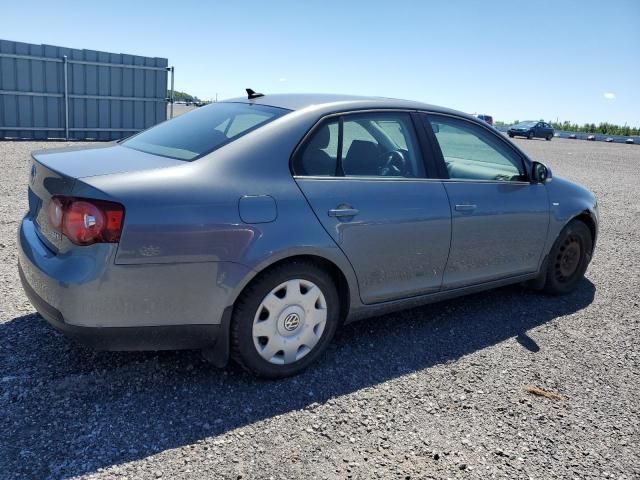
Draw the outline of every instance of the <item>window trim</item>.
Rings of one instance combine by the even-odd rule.
[[[397,108],[365,108],[329,113],[319,118],[303,136],[294,149],[289,160],[289,167],[291,175],[295,179],[333,180],[396,181],[411,181],[440,180],[435,177],[431,177],[429,172],[434,168],[427,165],[431,162],[427,158],[424,139],[421,134],[423,133],[416,117],[417,109]],[[323,127],[326,123],[338,117],[339,126],[338,149],[338,160],[341,155],[344,117],[352,115],[360,115],[368,113],[376,114],[381,113],[400,113],[407,114],[413,128],[419,160],[423,164],[424,176],[416,177],[395,177],[373,176],[345,176],[340,161],[336,161],[336,175],[340,170],[341,176],[317,176],[296,174],[294,170],[294,163],[297,157],[318,129]]]
[[[336,158],[335,177],[345,177],[342,159],[343,155],[344,139],[344,117],[342,114],[338,119],[338,142],[336,154]]]
[[[531,176],[531,160],[510,142],[500,134],[496,132],[486,124],[480,121],[468,119],[462,116],[432,111],[420,111],[422,123],[434,151],[440,175],[442,181],[450,182],[506,184],[520,184],[527,185],[532,183]],[[431,126],[430,117],[439,117],[437,116],[451,118],[474,125],[483,129],[504,145],[508,149],[514,153],[519,159],[527,180],[518,180],[512,181],[472,179],[464,179],[450,178],[448,172],[442,151]]]

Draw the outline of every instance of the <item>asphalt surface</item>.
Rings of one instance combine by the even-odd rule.
[[[223,372],[207,365],[196,352],[134,353],[99,353],[77,346],[52,330],[35,312],[21,291],[16,268],[16,230],[26,206],[28,151],[65,144],[36,142],[0,142],[0,478],[463,478],[600,478],[640,479],[640,147],[556,139],[550,142],[515,140],[535,158],[552,166],[554,173],[587,185],[600,197],[601,229],[595,257],[579,290],[565,297],[547,297],[516,286],[360,322],[343,328],[322,360],[302,376],[278,382],[258,381],[233,366]],[[549,392],[545,397],[528,392],[536,388]]]

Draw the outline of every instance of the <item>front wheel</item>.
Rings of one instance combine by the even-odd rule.
[[[330,276],[323,270],[313,263],[304,261],[293,261],[275,267],[259,277],[243,292],[235,308],[232,323],[232,356],[239,364],[256,376],[268,378],[282,378],[300,373],[318,358],[328,346],[337,328],[340,310],[339,299],[336,288]]]
[[[534,134],[531,130],[526,137],[530,140],[534,138]]]
[[[574,290],[579,282],[583,278],[591,258],[593,246],[593,242],[590,229],[586,224],[578,220],[572,220],[560,233],[549,254],[545,287],[546,292],[554,295],[565,294]]]

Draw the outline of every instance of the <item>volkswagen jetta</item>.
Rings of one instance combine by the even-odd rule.
[[[33,152],[28,190],[29,210],[19,228],[19,271],[27,296],[44,319],[66,334],[99,349],[124,350],[199,348],[219,367],[233,357],[253,374],[274,378],[299,373],[323,353],[339,325],[356,319],[519,282],[556,295],[572,291],[584,275],[592,255],[598,228],[597,200],[586,188],[552,175],[550,169],[532,159],[487,124],[460,112],[411,101],[331,95],[259,95],[250,90],[248,96],[209,105],[151,128],[125,140],[93,147]]]

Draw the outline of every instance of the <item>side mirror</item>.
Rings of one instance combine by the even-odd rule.
[[[551,169],[539,162],[533,162],[532,169],[532,180],[536,183],[545,183],[552,179],[552,174]]]

